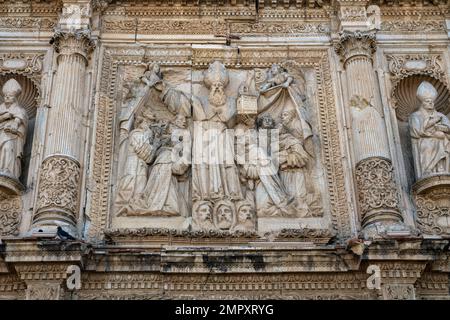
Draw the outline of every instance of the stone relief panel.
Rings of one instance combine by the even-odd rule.
[[[88,183],[92,192],[87,211],[91,236],[101,234],[103,228],[112,234],[132,234],[128,230],[140,230],[136,234],[147,236],[162,234],[162,229],[211,234],[240,232],[270,232],[277,230],[290,238],[314,236],[319,230],[336,230],[338,223],[343,223],[344,233],[349,224],[342,222],[348,219],[342,175],[332,173],[342,170],[337,140],[337,126],[329,126],[330,121],[335,121],[335,112],[327,59],[323,52],[298,52],[300,63],[287,61],[282,50],[277,53],[260,51],[260,62],[249,50],[241,53],[245,68],[235,67],[235,61],[226,50],[193,49],[192,64],[185,49],[132,49],[118,48],[107,50],[103,60],[103,74],[100,91],[95,143],[93,147],[93,175]],[[263,162],[266,167],[241,163],[237,156],[243,156],[250,160]],[[233,133],[239,128],[244,141],[242,149],[237,153],[238,142]],[[280,142],[274,149],[266,141]],[[110,192],[106,186],[110,179],[113,188]],[[171,61],[166,61],[162,54],[170,56]],[[179,132],[178,139],[174,139],[173,132]],[[174,153],[181,162],[173,159]],[[211,164],[199,161],[207,159]],[[107,203],[108,209],[101,209]]]
[[[288,228],[294,225],[297,218],[324,217],[323,201],[319,189],[322,185],[323,170],[317,158],[320,153],[320,143],[315,139],[309,114],[313,111],[306,92],[307,82],[302,70],[288,63],[287,68],[275,63],[269,69],[235,70],[228,68],[220,61],[214,61],[204,70],[172,70],[162,71],[158,63],[149,63],[139,76],[138,68],[123,67],[124,89],[122,93],[119,121],[119,143],[118,178],[116,190],[114,211],[119,218],[136,216],[157,218],[154,223],[196,230],[255,231],[258,225],[266,230]],[[188,88],[192,84],[192,96],[182,88]],[[178,84],[171,84],[170,81],[178,80]]]

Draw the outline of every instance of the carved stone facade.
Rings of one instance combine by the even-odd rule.
[[[393,2],[362,0],[312,1],[256,0],[194,1],[36,0],[24,1],[0,0],[0,35],[0,264],[0,299],[434,299],[449,299],[450,169],[449,9],[447,0]],[[70,287],[69,278],[78,284]]]

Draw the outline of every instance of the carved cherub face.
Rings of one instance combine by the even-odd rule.
[[[197,210],[197,216],[200,222],[204,222],[208,221],[212,222],[212,215],[211,217],[212,212],[212,208],[210,204],[206,203],[204,203],[199,206]]]
[[[249,222],[253,220],[253,210],[251,206],[252,205],[243,205],[239,208],[238,217],[238,222],[240,223],[244,223]]]
[[[228,229],[231,227],[233,219],[233,213],[232,209],[229,205],[225,204],[223,204],[218,207],[217,212],[217,219],[218,227],[221,229]]]

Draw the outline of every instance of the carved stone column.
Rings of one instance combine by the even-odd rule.
[[[85,104],[85,85],[86,69],[88,62],[88,57],[94,46],[88,31],[57,31],[51,41],[57,53],[57,71],[52,92],[52,97],[48,120],[46,144],[44,154],[44,159],[41,166],[37,200],[33,223],[34,227],[61,225],[73,230],[76,225],[79,206],[81,175],[81,160],[84,143],[85,128],[83,122],[88,108]]]
[[[335,48],[337,53],[341,56],[346,75],[348,94],[351,107],[354,155],[356,164],[355,172],[362,227],[366,237],[373,237],[380,233],[392,231],[403,233],[407,231],[402,223],[402,216],[399,210],[398,193],[394,177],[385,124],[383,120],[383,110],[377,97],[377,84],[372,63],[372,56],[376,49],[375,40],[375,33],[371,31],[349,31],[345,30],[340,33],[340,38]]]

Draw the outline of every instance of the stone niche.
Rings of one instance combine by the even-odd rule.
[[[437,145],[427,148],[424,144],[430,144],[416,135],[424,135],[417,130],[412,130],[412,126],[424,128],[427,120],[412,120],[413,112],[416,116],[422,101],[418,98],[418,90],[425,81],[435,89],[427,89],[435,92],[434,103],[435,115],[441,115],[443,123],[449,123],[448,118],[450,114],[450,93],[445,76],[443,64],[439,55],[410,55],[404,56],[388,56],[390,71],[394,75],[392,79],[393,85],[392,96],[395,106],[405,170],[405,174],[408,190],[411,190],[411,197],[416,209],[416,223],[421,232],[428,236],[450,236],[450,170],[442,170],[438,172],[428,171],[428,167],[435,165],[432,160],[434,152],[438,158],[440,151],[434,150]],[[445,142],[449,139],[445,136],[441,149],[445,150]],[[425,119],[425,116],[417,116],[413,119]],[[430,126],[430,134],[435,131]],[[415,121],[415,125],[411,124]]]
[[[337,178],[332,176],[334,162],[328,142],[324,146],[323,141],[330,129],[324,114],[335,115],[334,103],[327,105],[328,93],[318,86],[318,81],[324,81],[319,65],[295,63],[286,59],[245,68],[215,58],[196,66],[150,61],[143,62],[142,57],[120,56],[123,62],[116,66],[112,104],[115,111],[111,201],[109,211],[111,222],[105,234],[119,235],[145,229],[141,234],[151,234],[150,230],[166,230],[202,234],[258,235],[274,233],[291,234],[318,234],[329,240],[334,233],[333,221],[339,213],[330,211],[330,194],[336,193]],[[317,53],[317,59],[323,63],[322,55]]]
[[[8,167],[0,171],[0,236],[18,235],[22,217],[22,196],[26,190],[30,162],[32,150],[36,113],[36,107],[39,96],[39,92],[37,87],[31,79],[23,75],[11,73],[0,75],[0,88],[4,88],[5,83],[13,79],[21,88],[21,92],[17,98],[17,104],[22,108],[24,121],[19,125],[20,137],[18,139],[14,133],[6,133],[7,129],[5,129],[9,120],[5,120],[0,126],[3,134],[1,143],[3,148],[2,157],[8,160],[3,160],[2,164]],[[8,66],[16,66],[12,64],[16,60],[6,60]],[[4,103],[4,93],[0,94],[0,105]],[[13,155],[6,155],[7,152],[14,153]],[[18,112],[14,111],[15,117],[17,116]],[[13,169],[9,170],[12,163]],[[6,165],[7,161],[11,165]]]

